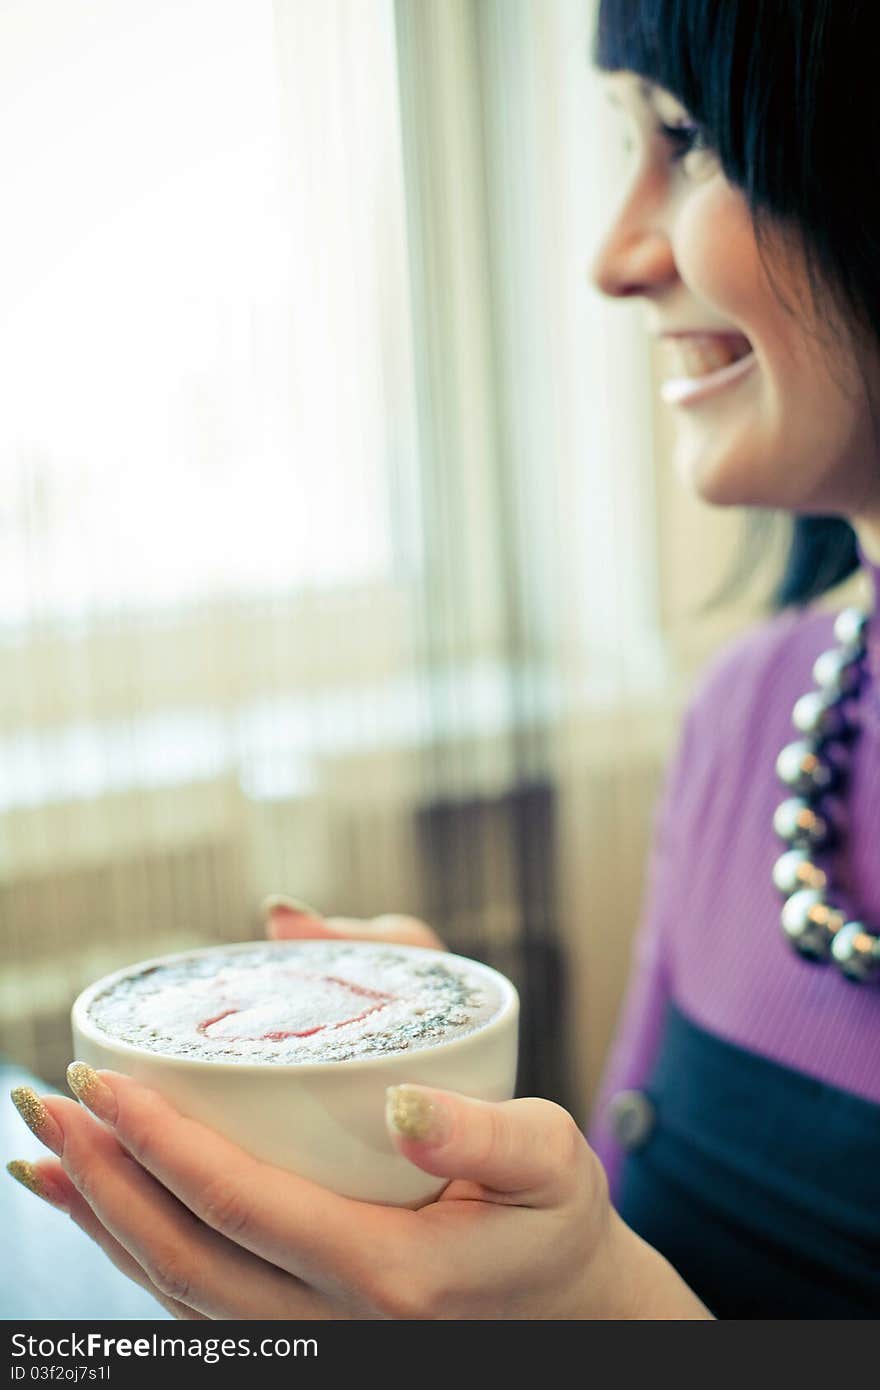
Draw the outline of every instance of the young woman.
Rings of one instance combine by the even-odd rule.
[[[440,1199],[416,1213],[354,1203],[254,1161],[124,1076],[74,1067],[70,1084],[87,1109],[30,1093],[16,1098],[30,1125],[61,1160],[17,1167],[18,1176],[69,1212],[121,1267],[182,1318],[428,1317],[541,1318],[862,1317],[880,1312],[880,864],[880,629],[855,612],[840,621],[802,603],[861,562],[874,585],[880,580],[880,210],[871,202],[880,171],[873,127],[874,0],[602,0],[596,56],[631,132],[632,166],[628,190],[595,263],[594,279],[604,293],[643,301],[647,331],[663,340],[669,369],[662,393],[676,420],[676,462],[684,481],[710,503],[781,509],[800,519],[783,594],[788,607],[713,661],[693,698],[658,816],[651,891],[624,1016],[589,1146],[570,1117],[553,1104],[528,1098],[494,1106],[411,1086],[389,1096],[388,1127],[411,1161],[451,1180]],[[276,909],[269,925],[274,935],[358,930],[431,943],[420,923],[324,923]]]

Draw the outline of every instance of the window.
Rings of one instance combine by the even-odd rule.
[[[0,318],[0,371],[4,385],[0,432],[0,629],[32,622],[90,622],[109,612],[160,612],[206,600],[258,597],[387,581],[412,559],[414,526],[399,525],[400,480],[392,500],[389,480],[398,470],[415,487],[411,344],[392,0],[356,5],[310,0],[275,7],[270,0],[97,0],[85,7],[62,0],[18,0],[5,6],[0,63],[0,161],[5,209],[0,238],[4,274]]]

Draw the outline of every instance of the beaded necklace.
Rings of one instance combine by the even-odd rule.
[[[818,688],[802,696],[793,707],[792,722],[800,737],[781,749],[775,771],[790,794],[774,813],[773,830],[789,846],[773,867],[773,883],[786,900],[780,917],[785,935],[804,959],[833,962],[849,980],[862,983],[880,981],[880,937],[865,924],[852,920],[833,902],[834,890],[828,870],[816,863],[819,853],[840,844],[841,825],[824,799],[845,787],[856,728],[850,705],[860,691],[864,676],[868,614],[858,608],[846,608],[836,616],[833,633],[839,645],[819,655],[812,670]]]

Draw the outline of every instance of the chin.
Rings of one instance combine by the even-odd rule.
[[[779,504],[755,495],[754,479],[749,477],[749,471],[737,458],[709,449],[696,447],[689,441],[679,440],[674,451],[674,462],[677,475],[688,490],[708,504],[721,507],[746,506],[771,506]]]

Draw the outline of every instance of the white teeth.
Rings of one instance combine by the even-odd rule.
[[[660,389],[661,398],[670,405],[687,404],[713,394],[750,373],[756,361],[754,352],[750,351],[744,357],[736,358],[723,366],[705,373],[665,380]]]
[[[727,341],[720,339],[695,341],[691,339],[667,339],[664,346],[669,377],[694,379],[717,371],[742,358],[748,349],[736,351]]]

